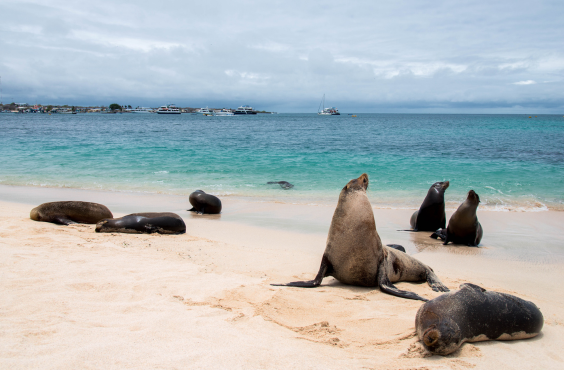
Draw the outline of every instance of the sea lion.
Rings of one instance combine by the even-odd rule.
[[[59,201],[44,203],[32,209],[30,213],[30,219],[37,221],[49,222],[57,224],[66,225],[77,223],[95,224],[102,219],[107,218],[112,218],[113,216],[110,210],[105,206],[101,204],[88,202],[76,201]]]
[[[447,287],[443,285],[434,273],[432,269],[406,254],[396,249],[383,246],[377,232],[372,207],[366,194],[369,182],[367,174],[362,174],[359,178],[351,180],[341,191],[336,209],[334,213],[319,271],[314,280],[293,282],[286,284],[271,284],[275,286],[318,287],[325,276],[332,276],[343,283],[353,285],[371,287],[379,287],[384,292],[401,297],[426,301],[426,299],[412,292],[399,290],[391,283],[399,281],[417,281],[426,280],[434,291],[448,291]]]
[[[181,234],[186,232],[186,226],[182,218],[178,214],[167,212],[154,212],[150,213],[138,213],[132,214],[119,218],[110,218],[99,221],[96,226],[96,232],[109,232],[132,233],[144,233],[175,234]]]
[[[270,182],[267,182],[267,184],[279,184],[281,188],[286,190],[290,189],[294,187],[294,185],[286,181],[274,181]]]
[[[444,194],[449,185],[449,181],[443,182],[435,182],[430,188],[419,210],[413,213],[410,222],[413,231],[434,231],[440,228],[444,228],[446,224]]]
[[[404,247],[400,245],[396,244],[386,244],[388,245],[385,245],[389,247],[403,252],[406,253],[406,251]]]
[[[462,284],[459,291],[446,293],[422,305],[417,312],[415,324],[417,334],[426,349],[435,354],[447,355],[455,351],[465,342],[473,342],[491,340],[510,340],[530,338],[537,336],[543,327],[543,315],[534,303],[503,293],[488,291],[474,284]]]
[[[222,209],[222,205],[220,200],[218,197],[208,194],[201,190],[197,190],[189,195],[189,201],[193,207],[187,211],[197,212],[199,214],[219,214]]]
[[[457,244],[462,244],[470,246],[478,246],[482,238],[483,232],[482,226],[478,221],[476,213],[480,200],[478,194],[473,191],[475,190],[470,190],[466,199],[458,208],[450,218],[447,229],[441,229],[432,234],[431,237],[436,238],[440,238],[444,240],[444,245],[446,245],[450,242]]]

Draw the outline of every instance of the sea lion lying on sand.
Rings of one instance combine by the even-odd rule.
[[[103,232],[136,233],[182,234],[186,232],[186,226],[182,218],[178,215],[174,213],[166,212],[161,213],[157,212],[151,213],[138,213],[132,214],[119,218],[104,219],[97,223],[96,228],[96,232]]]
[[[329,232],[325,251],[323,255],[319,271],[314,280],[293,282],[286,284],[270,284],[275,286],[318,287],[325,276],[333,276],[342,283],[359,286],[374,287],[378,286],[384,292],[401,297],[426,301],[426,299],[412,292],[399,290],[391,283],[401,281],[419,281],[426,280],[434,291],[448,291],[447,287],[443,285],[434,273],[432,269],[405,253],[396,249],[383,246],[377,232],[372,207],[365,192],[368,187],[368,174],[362,174],[359,178],[351,180],[341,191],[338,204],[334,213]]]
[[[449,185],[449,181],[443,182],[435,182],[430,188],[419,210],[414,212],[411,218],[410,223],[413,231],[434,231],[440,228],[445,228],[446,224],[445,207],[444,194]]]
[[[490,340],[512,340],[536,337],[540,333],[544,322],[543,315],[534,303],[519,298],[508,294],[488,291],[474,284],[461,284],[460,290],[444,294],[422,305],[417,312],[415,324],[417,334],[426,349],[435,354],[447,355],[455,351],[465,342],[474,342]]]
[[[478,246],[483,236],[483,230],[481,225],[478,221],[477,214],[477,209],[480,202],[479,195],[473,191],[475,190],[470,190],[466,199],[458,208],[450,218],[447,229],[440,229],[434,232],[431,237],[436,239],[439,238],[444,240],[444,245],[446,245],[450,242],[471,246]]]
[[[222,209],[222,204],[220,199],[214,195],[208,194],[201,190],[197,190],[189,195],[189,202],[194,207],[187,211],[197,212],[199,214],[219,214]]]
[[[55,202],[44,203],[32,209],[30,213],[30,219],[37,221],[49,222],[57,224],[66,225],[77,223],[95,224],[102,219],[107,218],[112,218],[113,216],[110,210],[105,206],[101,204],[88,202],[76,201],[59,201]]]

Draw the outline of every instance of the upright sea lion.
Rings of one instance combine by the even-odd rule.
[[[138,213],[132,214],[119,218],[112,218],[99,221],[96,226],[96,232],[109,232],[132,233],[148,233],[171,234],[181,234],[186,232],[186,226],[182,218],[178,214],[167,212],[155,212],[151,213]]]
[[[491,340],[510,340],[530,338],[537,336],[543,327],[543,315],[534,303],[519,298],[508,294],[488,291],[474,284],[462,284],[459,291],[446,293],[422,305],[417,312],[415,325],[418,336],[426,349],[435,354],[447,355],[455,351],[465,342],[473,342]]]
[[[49,222],[57,224],[66,225],[76,223],[95,224],[102,219],[107,218],[112,218],[113,216],[110,210],[105,206],[101,204],[88,202],[76,201],[59,201],[55,202],[44,203],[32,209],[30,213],[30,219],[37,221]]]
[[[270,182],[267,182],[267,184],[279,184],[281,188],[286,190],[290,189],[294,187],[294,185],[286,181],[274,181]]]
[[[462,244],[470,246],[478,246],[482,238],[483,232],[482,226],[478,221],[476,213],[480,200],[478,194],[473,191],[475,190],[470,190],[466,199],[458,208],[450,218],[447,229],[438,230],[430,236],[434,238],[440,238],[444,240],[444,245],[446,245],[450,242],[457,244]]]
[[[218,197],[208,194],[201,190],[197,190],[189,195],[189,201],[193,207],[189,211],[197,212],[199,214],[219,214],[222,209],[222,205],[220,200]]]
[[[440,228],[445,228],[446,224],[444,194],[449,185],[449,181],[443,182],[435,182],[430,188],[419,210],[413,213],[410,222],[411,226],[414,231],[434,231]]]
[[[271,284],[277,286],[316,287],[320,285],[324,277],[333,276],[342,283],[359,286],[374,287],[378,286],[384,292],[401,297],[426,301],[426,299],[412,292],[399,290],[391,283],[399,281],[417,281],[426,280],[434,291],[448,291],[447,287],[442,284],[430,268],[407,254],[393,248],[383,247],[379,236],[377,232],[372,207],[365,193],[369,183],[367,174],[362,174],[359,178],[351,180],[342,190],[340,194],[338,204],[334,213],[319,271],[315,279],[311,281],[301,281],[284,284]]]

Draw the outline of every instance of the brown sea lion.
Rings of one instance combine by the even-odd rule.
[[[477,218],[477,209],[480,202],[479,195],[473,191],[475,190],[470,190],[466,199],[458,208],[450,218],[447,229],[438,230],[430,236],[433,238],[440,238],[444,240],[444,245],[446,245],[450,242],[457,244],[461,244],[471,246],[478,246],[482,238],[483,231],[482,227]]]
[[[199,214],[219,214],[222,209],[222,204],[220,199],[214,195],[208,194],[201,190],[196,190],[189,195],[189,201],[193,207],[187,211],[197,212]]]
[[[96,232],[109,232],[132,233],[149,233],[170,234],[181,234],[186,232],[186,226],[182,218],[178,214],[167,212],[153,212],[149,213],[138,213],[132,214],[119,218],[112,218],[99,221],[96,226]]]
[[[314,280],[293,282],[286,284],[271,284],[277,286],[318,287],[325,276],[332,276],[343,283],[353,285],[371,287],[379,287],[384,292],[401,297],[426,301],[426,299],[412,292],[397,289],[391,282],[406,281],[421,281],[426,280],[435,291],[448,291],[447,287],[443,285],[434,273],[432,269],[401,251],[383,246],[377,232],[372,207],[366,194],[369,182],[367,174],[362,174],[359,178],[351,180],[342,190],[340,194],[338,204],[334,213],[319,271]]]
[[[465,342],[474,342],[490,340],[510,340],[530,338],[537,336],[540,332],[544,322],[543,315],[534,303],[519,298],[508,294],[488,291],[474,284],[462,284],[459,291],[446,293],[422,305],[417,312],[415,324],[417,334],[426,349],[435,354],[447,355],[455,351]]]
[[[107,218],[112,218],[113,216],[110,210],[105,206],[101,204],[88,202],[76,201],[60,201],[54,202],[44,203],[32,209],[30,213],[30,219],[37,221],[49,222],[57,224],[66,225],[76,223],[95,224],[102,219]]]
[[[445,228],[446,224],[444,193],[449,186],[449,181],[443,182],[435,182],[430,188],[419,210],[413,213],[410,222],[413,231],[435,231],[440,228]]]

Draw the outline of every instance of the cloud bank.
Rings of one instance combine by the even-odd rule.
[[[204,2],[168,1],[99,1],[95,3],[69,0],[23,1],[4,0],[1,4],[0,72],[4,103],[11,101],[47,104],[125,104],[151,106],[173,103],[182,106],[236,107],[246,103],[256,108],[284,112],[315,112],[324,93],[328,104],[336,106],[343,112],[425,112],[564,113],[564,24],[559,17],[564,11],[564,3],[560,1],[350,1],[345,4],[340,1],[210,1]]]

